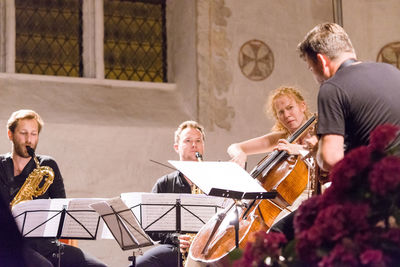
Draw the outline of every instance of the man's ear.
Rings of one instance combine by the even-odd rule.
[[[12,141],[13,137],[13,133],[9,130],[7,130],[7,134],[10,141]]]
[[[173,146],[175,151],[179,154],[178,149],[178,144],[176,143],[175,142],[174,146]]]
[[[318,64],[319,64],[324,68],[326,68],[330,62],[329,58],[325,55],[320,53],[317,53],[317,60]]]
[[[317,56],[318,65],[321,66],[321,69],[325,78],[328,78],[332,76],[333,75],[332,68],[333,67],[331,63],[333,63],[332,62],[329,57],[323,54],[318,53]]]

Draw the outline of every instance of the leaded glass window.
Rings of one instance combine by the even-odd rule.
[[[166,81],[166,55],[165,0],[150,0],[144,1],[122,0],[104,0],[104,53],[105,77],[109,79],[130,80],[160,82]]]
[[[16,73],[23,73],[68,76],[82,76],[83,71],[82,60],[82,0],[15,0],[16,14]]]

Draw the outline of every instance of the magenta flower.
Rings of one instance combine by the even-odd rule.
[[[352,150],[340,161],[334,166],[330,174],[331,180],[335,189],[336,190],[342,193],[344,191],[346,192],[351,189],[355,185],[353,181],[356,176],[360,174],[365,170],[371,165],[371,153],[370,149],[366,146],[362,146]]]
[[[313,265],[319,260],[318,251],[319,246],[320,248],[321,242],[317,243],[315,237],[317,237],[321,235],[319,232],[320,229],[313,228],[306,231],[303,231],[297,234],[296,235],[297,242],[296,247],[296,252],[299,257],[302,261],[310,263]]]
[[[294,218],[294,228],[296,232],[297,233],[306,230],[313,225],[315,219],[319,211],[320,207],[321,197],[319,196],[313,196],[302,203],[300,207],[297,210],[296,214]]]
[[[354,255],[353,251],[347,249],[346,247],[339,243],[333,249],[327,256],[323,257],[321,261],[318,263],[318,267],[328,267],[345,266],[350,267],[355,266],[353,267],[359,266],[358,260],[356,256]]]
[[[384,196],[388,193],[399,193],[400,175],[400,157],[392,156],[387,156],[374,165],[370,173],[368,178],[371,191],[379,195],[380,196]]]
[[[366,217],[368,214],[369,209],[368,205],[364,204],[357,204],[347,203],[343,205],[339,204],[331,205],[327,207],[320,211],[314,223],[313,228],[319,228],[321,234],[320,239],[327,241],[336,241],[346,236],[349,236],[353,231],[357,231],[368,228],[368,222],[366,221]]]
[[[367,204],[360,204],[346,203],[344,204],[336,204],[328,206],[318,211],[313,223],[309,228],[305,227],[300,224],[301,215],[296,215],[295,219],[296,235],[297,242],[296,249],[297,253],[302,260],[308,262],[318,262],[321,256],[317,249],[328,249],[336,243],[340,243],[346,237],[352,238],[352,233],[357,232],[363,229],[368,229],[368,222],[366,218],[370,209]],[[332,259],[328,257],[324,260],[328,262]],[[299,224],[303,230],[299,232]],[[330,265],[322,265],[326,267]]]
[[[257,233],[254,241],[247,245],[243,258],[234,266],[266,266],[265,258],[269,257],[272,261],[274,266],[316,266],[320,267],[347,266],[364,266],[373,267],[400,266],[400,157],[392,155],[395,148],[387,149],[400,132],[400,126],[388,125],[383,125],[376,128],[370,135],[370,145],[358,147],[347,153],[343,159],[337,163],[329,174],[332,184],[322,195],[312,197],[304,202],[298,209],[294,218],[295,242],[288,244],[295,244],[294,251],[292,246],[285,247],[286,240],[279,236],[275,236],[261,232]],[[284,247],[286,261],[281,262],[278,257]],[[297,255],[291,255],[290,250]]]
[[[386,263],[385,265],[383,254],[381,250],[373,249],[368,249],[361,254],[360,257],[361,264],[368,266],[386,266]]]
[[[254,242],[248,242],[246,245],[243,257],[239,260],[234,262],[234,267],[249,266],[267,266],[263,263],[266,257],[271,257],[271,259],[277,261],[282,249],[283,245],[287,242],[286,238],[283,233],[278,233],[272,232],[267,234],[265,231],[260,231],[253,233]]]
[[[396,137],[399,134],[400,130],[400,126],[397,125],[385,124],[377,127],[372,131],[370,135],[369,145],[373,151],[383,152],[387,147]]]

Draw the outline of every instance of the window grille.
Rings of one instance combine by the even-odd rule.
[[[82,55],[82,0],[15,0],[16,14],[16,73],[23,73],[66,76],[83,76]]]
[[[109,79],[130,80],[160,82],[166,82],[166,51],[165,0],[149,0],[145,1],[123,0],[104,0],[104,53],[105,77]]]

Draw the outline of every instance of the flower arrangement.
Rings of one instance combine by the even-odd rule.
[[[252,237],[253,241],[246,244],[245,250],[240,260],[234,261],[233,267],[241,267],[250,266],[254,267],[273,266],[278,266],[281,261],[280,255],[281,255],[282,248],[287,242],[285,235],[281,233],[268,233],[268,234],[264,231],[259,231],[254,233]]]
[[[377,127],[370,135],[370,144],[353,149],[339,162],[335,165],[330,174],[331,186],[321,195],[315,196],[305,201],[298,209],[294,218],[295,240],[287,243],[283,235],[276,233],[255,233],[255,241],[248,244],[242,257],[239,261],[235,262],[235,266],[315,266],[323,267],[338,266],[400,266],[400,157],[393,155],[395,150],[388,147],[398,135],[400,131],[400,127],[386,124]]]

